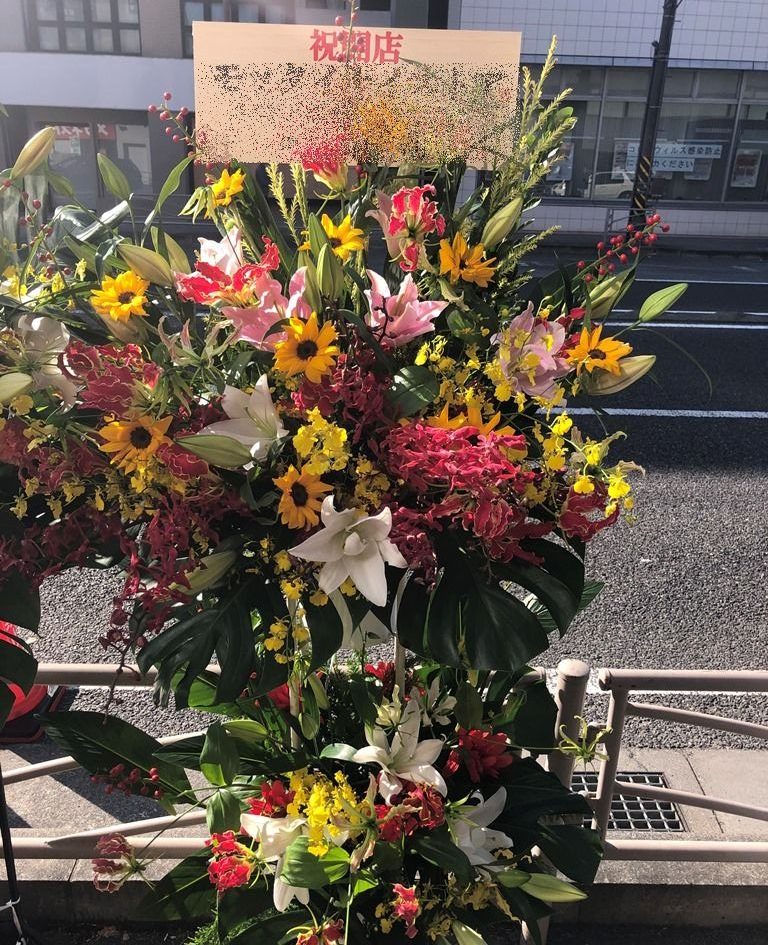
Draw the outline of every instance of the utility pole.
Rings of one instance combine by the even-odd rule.
[[[663,15],[659,40],[653,43],[654,55],[648,94],[642,127],[637,165],[631,203],[629,222],[636,226],[644,225],[646,217],[646,206],[651,193],[651,186],[656,142],[673,31],[677,8],[683,0],[664,0]]]

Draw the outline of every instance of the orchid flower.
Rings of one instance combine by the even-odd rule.
[[[419,742],[420,718],[420,708],[412,700],[405,707],[399,724],[390,744],[383,730],[377,726],[365,731],[369,746],[355,751],[350,760],[356,764],[378,764],[382,770],[379,779],[379,791],[386,803],[390,804],[395,796],[403,790],[403,781],[434,787],[444,797],[447,793],[447,786],[440,772],[433,766],[444,747],[442,739],[429,739]]]
[[[501,815],[506,805],[507,793],[505,788],[501,787],[486,801],[478,791],[469,797],[480,801],[473,806],[463,805],[452,821],[451,828],[455,842],[473,865],[495,864],[496,860],[491,851],[513,847],[513,841],[505,834],[499,831],[487,829]]]
[[[304,817],[290,817],[278,818],[252,814],[242,814],[241,819],[241,830],[258,841],[257,854],[259,859],[266,863],[274,863],[274,877],[273,900],[275,908],[283,913],[294,898],[305,905],[309,902],[309,889],[289,886],[281,877],[286,852],[291,843],[299,837],[306,822]]]
[[[339,512],[334,509],[333,496],[327,496],[323,501],[321,515],[323,527],[299,545],[289,550],[293,556],[309,561],[324,563],[318,578],[319,587],[329,596],[349,577],[362,595],[376,605],[384,606],[387,599],[386,563],[394,567],[407,568],[407,563],[398,549],[388,538],[392,525],[391,509],[386,508],[376,515],[362,517],[358,509],[349,509]]]
[[[396,295],[392,295],[385,279],[371,270],[367,270],[372,286],[371,290],[365,292],[370,311],[366,318],[367,324],[376,332],[382,332],[381,339],[394,347],[401,346],[424,334],[434,331],[433,321],[449,303],[434,301],[419,301],[418,288],[410,273],[404,278]]]
[[[216,422],[202,429],[197,435],[215,435],[229,437],[248,447],[254,461],[261,461],[266,458],[272,445],[287,434],[273,404],[269,390],[267,376],[262,374],[250,395],[227,384],[220,404],[229,419]]]

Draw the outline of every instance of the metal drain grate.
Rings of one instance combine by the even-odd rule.
[[[686,830],[678,808],[672,803],[649,798],[634,797],[615,794],[612,800],[608,829],[648,831],[681,832]],[[658,787],[669,787],[662,772],[618,772],[616,779],[636,784],[645,784]],[[597,772],[574,772],[572,779],[572,789],[577,792],[588,791],[594,796],[598,781]]]

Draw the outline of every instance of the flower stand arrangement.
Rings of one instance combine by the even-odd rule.
[[[600,841],[583,823],[591,808],[547,771],[542,757],[556,749],[554,701],[528,668],[600,590],[585,578],[585,548],[598,533],[632,514],[631,463],[611,458],[616,434],[597,439],[580,433],[568,407],[624,389],[652,368],[653,358],[633,351],[631,330],[610,331],[609,315],[632,281],[640,256],[664,228],[656,215],[600,245],[597,258],[534,279],[524,259],[545,235],[527,230],[537,190],[575,121],[562,101],[541,99],[551,59],[537,80],[525,72],[517,147],[464,201],[458,198],[465,167],[460,156],[438,167],[383,167],[342,154],[333,134],[290,168],[293,196],[287,195],[284,170],[269,168],[269,195],[241,165],[212,168],[183,211],[214,222],[221,238],[203,240],[193,261],[163,227],[163,207],[196,155],[193,139],[180,131],[189,148],[145,222],[135,218],[128,181],[106,157],[99,158],[104,184],[118,199],[114,210],[97,217],[78,202],[69,183],[46,166],[53,130],[40,131],[0,180],[4,220],[21,209],[21,239],[1,246],[0,423],[0,617],[34,630],[39,617],[38,586],[65,567],[122,567],[125,578],[103,646],[157,674],[156,698],[219,716],[204,733],[166,747],[111,713],[66,712],[47,715],[45,729],[108,790],[146,797],[171,812],[204,807],[210,836],[206,847],[174,868],[150,893],[146,916],[215,922],[203,938],[240,945],[425,942],[479,945],[495,926],[525,921],[533,933],[555,903],[582,899],[600,861]],[[111,892],[144,867],[125,838],[113,834],[99,842],[94,861],[97,887]],[[682,290],[677,286],[647,300],[638,323],[659,315]],[[68,202],[46,216],[39,185],[64,193]],[[173,116],[167,93],[159,118],[183,130],[185,110]],[[392,659],[370,659],[369,647],[391,641]],[[327,191],[320,209],[307,198],[309,185]]]

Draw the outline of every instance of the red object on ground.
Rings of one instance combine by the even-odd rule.
[[[21,688],[9,682],[9,687],[14,696],[14,703],[6,722],[12,722],[35,711],[48,696],[48,688],[43,685],[33,685],[26,696]],[[0,638],[13,644],[13,639],[17,634],[16,626],[0,620]]]

